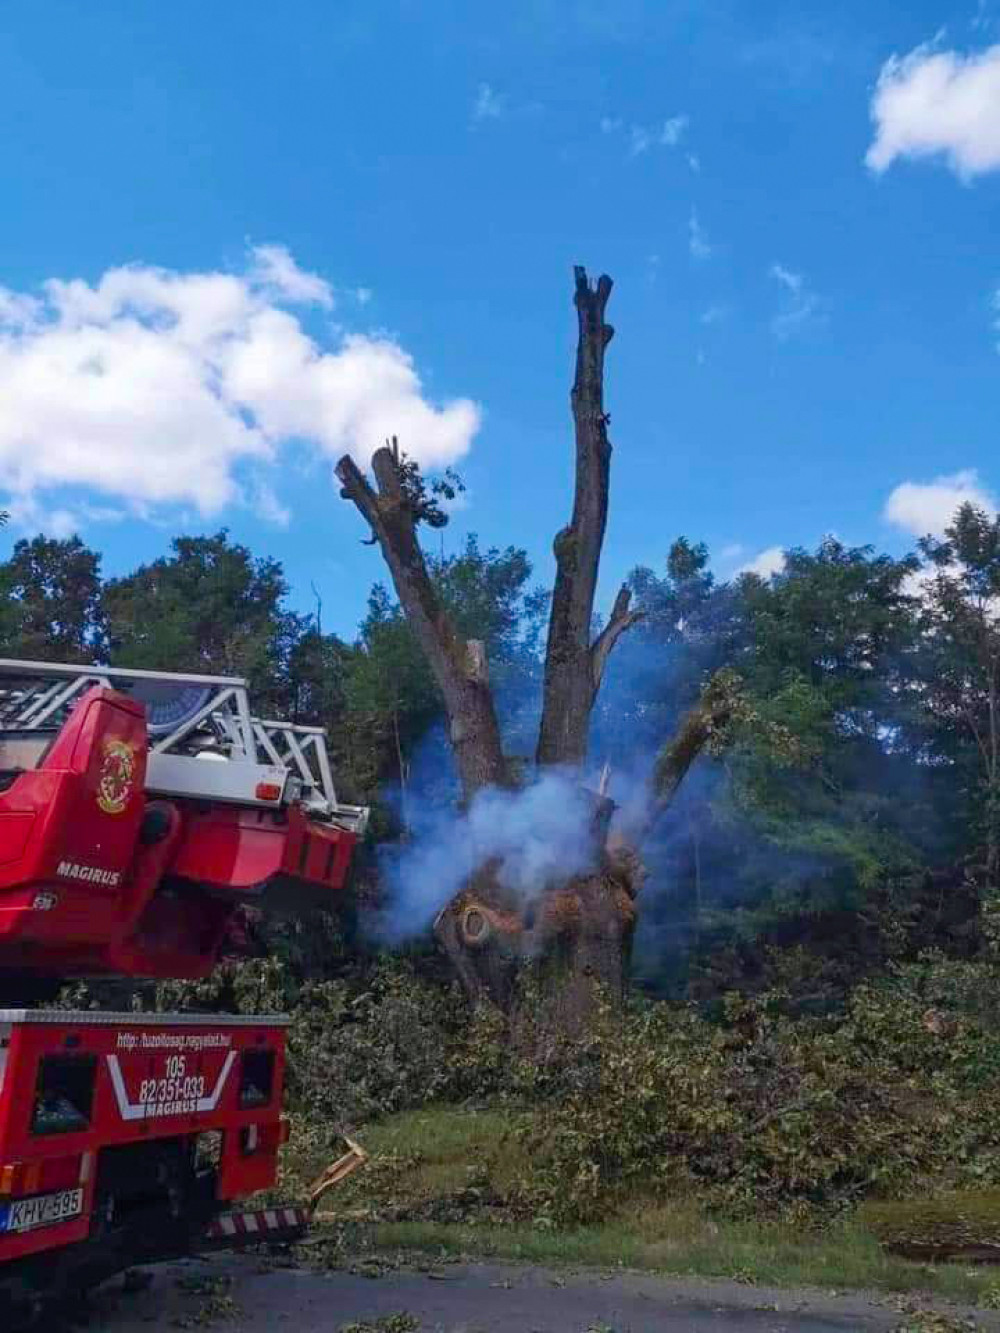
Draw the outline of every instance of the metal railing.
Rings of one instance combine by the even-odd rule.
[[[299,801],[316,817],[328,819],[361,835],[367,824],[368,808],[338,802],[323,728],[255,718],[250,711],[246,681],[242,678],[83,665],[0,659],[0,733],[58,730],[81,695],[96,685],[114,689],[145,704],[150,744],[147,766],[147,788],[161,793],[260,805],[275,804],[257,797],[257,787],[279,785],[282,799]]]

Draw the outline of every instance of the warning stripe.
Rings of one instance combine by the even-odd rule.
[[[270,1235],[306,1229],[310,1216],[304,1208],[281,1208],[281,1209],[234,1212],[222,1214],[215,1218],[207,1233],[209,1240],[265,1239]]]

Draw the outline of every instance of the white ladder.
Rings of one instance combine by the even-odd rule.
[[[57,663],[0,659],[0,736],[58,730],[81,695],[95,685],[114,689],[145,704],[150,741],[146,785],[149,792],[266,807],[293,801],[303,804],[311,814],[363,836],[369,808],[338,803],[323,728],[255,718],[250,711],[246,681],[241,678]]]

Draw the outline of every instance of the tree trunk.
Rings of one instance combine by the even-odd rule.
[[[487,1000],[515,1019],[518,1030],[572,1038],[584,1034],[599,1004],[620,1005],[626,992],[628,962],[637,915],[634,900],[641,883],[638,860],[607,852],[608,824],[614,809],[613,803],[595,794],[591,834],[594,844],[594,870],[546,887],[525,903],[503,887],[494,864],[484,865],[435,920],[435,936],[453,964],[472,1004]]]
[[[406,617],[427,659],[442,695],[449,724],[449,737],[467,802],[482,788],[510,784],[489,680],[485,650],[481,643],[461,639],[441,605],[428,571],[417,537],[417,523],[412,501],[403,484],[396,442],[377,451],[371,460],[379,491],[374,491],[349,455],[341,459],[336,468],[344,497],[351,500],[370,526],[380,546]]]
[[[630,592],[626,587],[619,592],[610,623],[593,646],[590,640],[598,575],[608,513],[611,447],[607,432],[609,418],[604,409],[604,358],[615,330],[603,319],[613,284],[609,276],[602,275],[593,289],[583,268],[575,268],[575,302],[578,324],[576,370],[571,399],[575,436],[575,490],[571,522],[557,534],[554,544],[557,571],[552,600],[545,664],[543,707],[537,751],[538,765],[581,765],[586,759],[590,718],[608,656],[619,636],[640,617],[629,612]]]
[[[487,999],[509,1014],[516,1010],[526,973],[536,984],[532,1018],[570,1037],[586,1027],[600,998],[621,1003],[636,917],[635,898],[646,875],[638,851],[646,825],[608,837],[613,805],[603,794],[592,793],[592,868],[588,873],[538,887],[524,901],[504,886],[496,864],[481,865],[434,922],[435,934],[474,1003]],[[578,336],[575,379],[571,399],[575,436],[575,490],[571,521],[555,538],[556,573],[546,654],[542,717],[536,754],[538,767],[559,765],[579,770],[586,759],[590,716],[609,656],[617,640],[642,614],[631,609],[629,588],[621,588],[608,623],[592,642],[595,593],[607,520],[611,453],[604,402],[604,359],[613,331],[604,318],[613,282],[605,275],[592,287],[583,268],[574,270]],[[436,595],[416,536],[421,510],[394,441],[373,456],[376,491],[348,456],[336,466],[343,492],[365,518],[380,546],[404,612],[426,656],[442,696],[466,803],[485,787],[510,786],[482,643],[462,641]],[[657,793],[646,814],[647,823],[668,803],[717,721],[710,703],[691,713],[657,767]]]
[[[492,868],[485,868],[439,916],[434,928],[473,1001],[486,997],[509,1012],[517,1002],[519,978],[527,961],[547,1022],[564,1033],[581,1029],[600,994],[619,1004],[625,992],[626,966],[635,921],[636,863],[606,853],[606,838],[612,803],[595,800],[594,871],[553,886],[541,886],[527,905],[508,900]],[[586,758],[590,717],[609,655],[620,636],[640,618],[630,610],[630,590],[620,590],[606,628],[591,642],[596,587],[607,520],[611,450],[604,407],[604,360],[613,332],[604,317],[613,282],[605,275],[592,287],[582,266],[574,273],[578,334],[575,378],[571,399],[575,436],[575,489],[571,522],[554,540],[557,567],[547,643],[542,716],[536,755],[539,767],[559,765],[579,769]]]

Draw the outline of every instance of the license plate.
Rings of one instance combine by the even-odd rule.
[[[82,1214],[84,1192],[81,1188],[0,1204],[0,1232],[25,1232],[36,1228],[56,1225]]]

